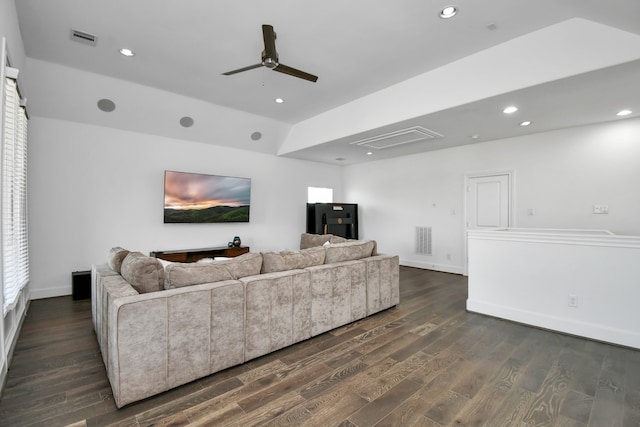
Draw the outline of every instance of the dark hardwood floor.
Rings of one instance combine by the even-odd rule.
[[[291,426],[439,426],[456,425],[499,426],[640,426],[640,351],[549,332],[466,312],[467,280],[462,276],[401,267],[401,301],[399,306],[293,346],[120,409],[116,409],[92,327],[89,301],[72,301],[71,296],[33,301],[18,340],[0,406],[0,426],[105,426],[195,425],[209,426],[252,426],[256,425]]]

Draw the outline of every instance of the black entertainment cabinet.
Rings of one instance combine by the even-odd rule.
[[[358,205],[345,203],[307,203],[307,233],[316,234],[331,234],[351,239],[358,239]]]

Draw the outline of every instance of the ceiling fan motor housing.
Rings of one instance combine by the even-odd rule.
[[[277,56],[275,59],[269,57],[263,56],[262,61],[262,65],[263,65],[268,68],[272,69],[277,67],[279,65]]]

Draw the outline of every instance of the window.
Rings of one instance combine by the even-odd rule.
[[[326,188],[308,187],[308,203],[333,203],[333,188]]]
[[[6,76],[3,83],[2,104],[3,109],[2,126],[2,196],[1,205],[2,249],[1,253],[2,263],[3,315],[15,306],[21,291],[28,282],[29,278],[29,272],[27,220],[27,116],[25,108],[22,104],[17,82],[17,70],[9,67],[5,67]]]

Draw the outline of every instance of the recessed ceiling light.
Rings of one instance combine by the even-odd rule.
[[[518,109],[518,108],[514,106],[509,106],[504,109],[503,108],[503,113],[507,114],[511,114],[519,110]]]
[[[337,161],[344,161],[345,159],[346,158],[339,157],[334,159]]]
[[[478,134],[474,134],[470,136],[470,138],[475,139],[479,139],[479,135]]]
[[[620,111],[615,115],[620,116],[626,116],[631,114],[632,112],[631,110],[625,109]]]
[[[131,57],[135,56],[135,51],[134,53],[131,49],[125,48],[123,48],[119,50],[120,54],[127,57]]]
[[[370,156],[374,153],[370,151],[365,154],[369,156]]]
[[[527,126],[531,125],[532,122],[530,121],[524,121],[519,124],[521,126]]]
[[[456,15],[458,9],[454,6],[448,6],[443,9],[442,9],[440,13],[440,17],[444,19],[448,19]]]
[[[277,103],[281,104],[284,103],[284,99],[280,98],[276,98],[274,101]]]

